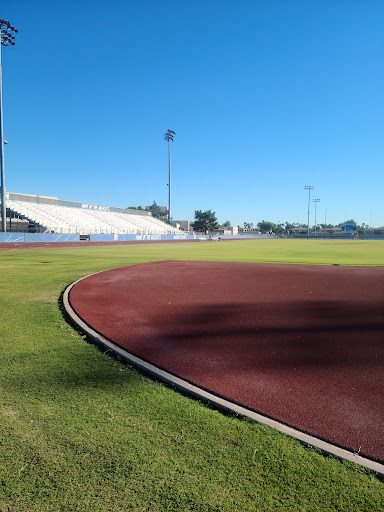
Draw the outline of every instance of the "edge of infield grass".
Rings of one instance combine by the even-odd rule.
[[[61,294],[59,302],[64,317],[80,334],[85,335],[88,340],[100,348],[103,352],[107,352],[113,357],[125,364],[130,365],[142,373],[171,387],[182,394],[191,398],[199,400],[205,404],[226,414],[244,417],[275,429],[284,434],[294,438],[305,445],[318,449],[325,454],[358,464],[377,473],[379,477],[384,479],[384,465],[372,459],[364,457],[304,432],[257,412],[253,411],[219,396],[170,373],[120,347],[100,334],[78,316],[70,302],[69,295],[72,288],[81,281],[96,274],[90,274],[69,285]]]
[[[164,259],[186,259],[215,258],[218,244],[159,244],[148,246],[127,246],[15,251],[0,254],[0,288],[2,299],[0,314],[2,325],[0,372],[0,510],[9,512],[88,511],[266,511],[382,511],[384,507],[384,484],[375,474],[357,465],[326,456],[272,429],[250,421],[224,415],[177,393],[111,358],[89,343],[65,321],[57,304],[58,297],[66,285],[85,275],[108,268]],[[239,246],[230,257],[245,257],[244,248]],[[220,248],[222,258],[227,250],[223,243]]]

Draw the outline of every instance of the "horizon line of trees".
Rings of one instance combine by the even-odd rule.
[[[158,205],[156,201],[153,201],[152,205],[144,208],[141,205],[137,206],[128,206],[127,209],[131,209],[139,211],[147,211],[151,212],[153,217],[165,221],[167,221],[168,217],[168,211],[163,209]]]
[[[263,220],[255,225],[252,223],[244,222],[244,229],[255,230],[259,231],[264,234],[272,232],[276,234],[288,234],[290,229],[297,228],[307,228],[307,224],[293,223],[289,223],[287,220],[283,223],[274,223],[270,221]],[[345,223],[343,222],[335,225],[331,224],[319,223],[309,227],[313,231],[319,229],[331,229],[336,227],[340,227]],[[362,223],[362,225],[357,225],[356,230],[361,232],[371,228],[368,224]],[[357,222],[353,219],[349,219],[344,222]],[[227,224],[229,221],[226,221]]]
[[[233,226],[229,219],[221,224],[217,220],[215,212],[209,210],[205,211],[199,210],[195,210],[194,214],[195,218],[194,222],[191,224],[194,231],[201,231],[206,233],[210,231],[214,231],[220,228],[229,228]],[[244,222],[243,226],[237,226],[245,229],[259,231],[263,234],[269,233],[282,234],[288,234],[290,229],[297,228],[307,228],[307,224],[297,223],[291,223],[287,221],[280,223],[275,223],[271,221],[263,220],[254,225],[252,222]],[[163,209],[154,201],[150,207],[136,206],[130,206],[126,208],[141,211],[147,211],[151,212],[153,217],[157,218],[164,221],[168,221],[168,211]],[[319,229],[331,229],[337,227],[342,227],[343,222],[335,225],[331,224],[319,223],[310,227],[312,231]],[[363,223],[361,225],[357,225],[356,229],[359,233],[371,228],[368,224]],[[348,219],[345,222],[357,222],[353,219]]]

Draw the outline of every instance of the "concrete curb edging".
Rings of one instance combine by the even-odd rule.
[[[282,433],[294,438],[303,443],[309,445],[334,456],[360,465],[377,473],[384,476],[384,464],[376,462],[322,440],[255,412],[204,390],[136,356],[112,343],[94,330],[81,319],[73,309],[70,303],[69,296],[71,289],[80,281],[101,272],[96,272],[80,279],[69,285],[65,290],[63,296],[63,306],[71,321],[83,332],[98,345],[103,347],[127,363],[135,367],[154,378],[174,387],[183,394],[200,400],[218,409],[240,415],[251,419],[257,422],[271,427]]]

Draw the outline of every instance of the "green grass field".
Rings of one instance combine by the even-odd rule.
[[[166,259],[356,265],[384,265],[384,241],[257,240],[214,243],[189,243],[43,249],[0,252],[1,331],[0,408],[0,512],[113,511],[304,511],[384,511],[384,482],[360,466],[326,456],[267,427],[238,418],[226,416],[195,401],[187,398],[123,365],[87,342],[66,323],[58,307],[58,298],[66,285],[87,274],[108,268]]]

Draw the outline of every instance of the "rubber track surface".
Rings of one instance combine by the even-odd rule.
[[[130,266],[99,273],[79,281],[71,290],[69,300],[76,313],[95,330],[118,345],[154,364],[217,394],[344,448],[379,461],[384,461],[384,269],[377,267],[352,267],[237,263],[164,261]]]

